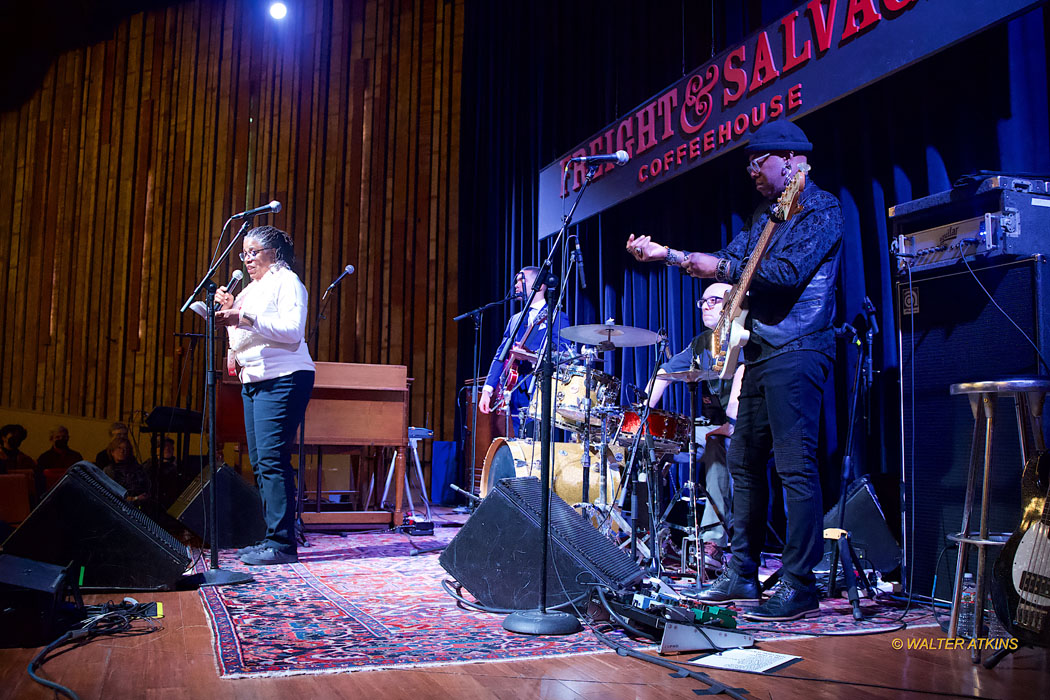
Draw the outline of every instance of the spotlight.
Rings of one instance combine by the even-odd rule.
[[[281,20],[287,15],[287,6],[281,2],[275,2],[270,5],[269,12],[274,19]]]

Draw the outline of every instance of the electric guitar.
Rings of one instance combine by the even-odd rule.
[[[490,407],[493,412],[500,412],[506,410],[510,404],[510,398],[522,378],[528,376],[538,359],[538,353],[527,350],[526,345],[529,338],[533,331],[547,319],[547,308],[543,307],[529,326],[519,342],[514,344],[509,352],[502,369],[499,381],[493,390],[490,400]]]
[[[798,165],[794,175],[773,206],[770,217],[755,247],[745,263],[740,280],[724,297],[721,317],[713,329],[709,349],[713,358],[712,370],[718,373],[720,379],[731,379],[737,367],[740,350],[749,340],[750,332],[745,326],[748,311],[747,302],[748,291],[759,263],[767,252],[774,234],[779,226],[800,212],[799,196],[806,183],[806,175],[811,168],[808,164],[803,163]]]
[[[992,600],[996,613],[1007,630],[1022,644],[1050,646],[1050,452],[1044,451],[1030,458],[1022,471],[1022,499],[1023,511],[1021,524],[1004,546],[993,569]]]

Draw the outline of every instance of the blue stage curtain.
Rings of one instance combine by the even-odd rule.
[[[535,225],[537,172],[572,145],[754,30],[782,16],[796,2],[689,2],[677,7],[641,8],[637,3],[615,0],[609,2],[469,3],[463,87],[464,165],[460,294],[463,308],[501,296],[514,268],[545,256],[550,240],[537,243]],[[1042,7],[972,38],[797,121],[815,144],[812,178],[842,201],[846,232],[836,322],[856,321],[865,295],[877,306],[882,334],[876,341],[870,427],[858,427],[868,438],[860,470],[892,481],[899,469],[896,331],[893,310],[894,261],[890,259],[887,210],[892,205],[948,189],[956,178],[980,169],[1050,173],[1050,125],[1047,114],[1046,16]],[[574,227],[585,253],[588,289],[569,294],[569,315],[578,324],[605,320],[668,333],[672,351],[679,351],[701,327],[695,303],[704,285],[658,265],[637,265],[623,250],[628,233],[649,233],[662,242],[690,250],[714,251],[731,239],[758,201],[745,170],[745,156],[739,149]],[[826,502],[834,499],[855,350],[840,346],[825,405]],[[604,366],[624,381],[624,402],[632,399],[627,384],[643,386],[657,360],[651,347],[609,353]],[[490,357],[506,315],[492,314],[483,341],[482,356]],[[664,400],[667,410],[687,411],[680,386]],[[469,333],[459,344],[467,356],[472,345]]]

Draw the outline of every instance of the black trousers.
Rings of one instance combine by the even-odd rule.
[[[815,587],[813,569],[822,557],[822,502],[817,454],[823,388],[831,366],[831,359],[816,351],[792,351],[746,366],[742,383],[737,421],[729,449],[728,461],[734,489],[734,529],[731,566],[739,574],[750,577],[757,574],[769,508],[768,457],[772,448],[777,472],[784,484],[788,524],[782,562],[784,579],[794,586],[811,589]]]
[[[298,550],[295,534],[296,490],[294,473],[291,463],[291,453],[297,430],[302,420],[313,388],[314,371],[299,371],[290,375],[242,385],[242,398],[249,455],[262,500],[267,531],[264,542],[267,546],[286,553],[294,553]]]

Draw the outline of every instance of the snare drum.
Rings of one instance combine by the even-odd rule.
[[[555,399],[552,412],[556,426],[566,430],[578,430],[586,423],[586,400],[588,396],[586,384],[586,367],[578,365],[560,367],[552,387]],[[620,387],[620,380],[599,370],[591,369],[591,412],[590,425],[598,427],[602,424],[602,417],[597,409],[617,406],[619,401]],[[541,416],[540,388],[537,383],[529,409],[529,416],[538,420]]]
[[[661,410],[651,409],[648,418],[648,425],[649,433],[653,436],[655,448],[659,451],[669,453],[676,453],[682,450],[689,440],[689,417]],[[616,443],[627,448],[632,444],[641,426],[641,414],[627,409],[624,413]]]
[[[541,444],[532,440],[520,439],[509,439],[500,437],[493,441],[485,457],[482,472],[480,494],[483,498],[488,495],[500,479],[531,476],[540,477],[541,455]],[[570,505],[582,502],[582,464],[583,446],[579,443],[554,443],[551,449],[553,491]],[[607,449],[608,472],[606,502],[611,503],[619,486],[622,455],[615,454],[612,449]],[[590,501],[596,503],[600,488],[600,454],[595,445],[591,450],[591,462],[589,484]]]

